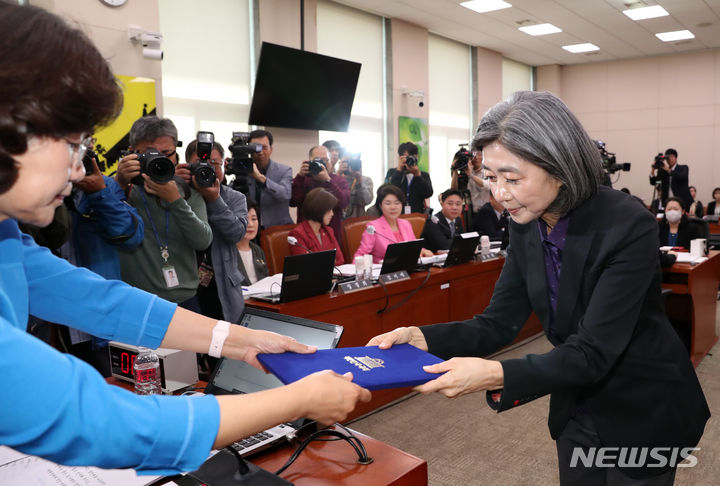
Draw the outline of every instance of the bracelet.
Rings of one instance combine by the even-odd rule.
[[[219,320],[213,329],[212,334],[212,338],[209,349],[208,354],[210,357],[220,358],[222,349],[225,341],[229,333],[230,322]]]

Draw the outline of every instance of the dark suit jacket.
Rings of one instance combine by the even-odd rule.
[[[662,185],[661,198],[664,203],[669,196],[669,189],[672,189],[673,194],[684,201],[686,209],[692,201],[689,189],[689,169],[687,165],[676,164],[675,169],[671,172],[672,176],[663,170],[658,170],[656,176],[650,176],[650,184],[653,185],[660,179]]]
[[[710,413],[687,352],[663,311],[660,289],[661,276],[658,255],[657,224],[652,214],[623,192],[601,187],[599,193],[571,212],[563,256],[554,329],[550,330],[550,310],[543,252],[537,221],[522,226],[511,222],[508,255],[490,303],[483,313],[470,320],[422,327],[430,352],[443,358],[455,356],[486,356],[512,341],[533,311],[537,314],[554,349],[545,354],[503,361],[504,387],[497,403],[493,403],[498,394],[488,393],[488,402],[501,411],[551,393],[548,425],[552,438],[557,438],[580,403],[589,410],[603,445],[611,447],[630,446],[692,447],[697,444]],[[625,469],[631,477],[647,476],[661,472],[656,469]]]
[[[480,208],[480,209],[474,216],[474,229],[481,235],[488,235],[491,241],[502,241],[507,230],[508,220],[502,217],[498,218],[492,205],[488,202]]]
[[[708,215],[714,215],[716,205],[716,201],[712,200],[707,206],[707,210],[705,214]]]
[[[425,207],[424,200],[432,196],[433,192],[432,183],[429,175],[426,171],[421,171],[421,176],[417,177],[413,177],[410,185],[409,198],[408,202],[411,207],[411,212],[425,213]],[[400,171],[394,168],[390,168],[386,175],[385,181],[401,188],[404,194],[408,195],[406,172]]]
[[[704,236],[702,229],[698,225],[691,223],[686,215],[683,216],[678,228],[678,234],[676,242],[674,246],[683,247],[689,250],[690,248],[690,241],[697,238],[703,238]],[[670,243],[668,241],[669,233],[669,223],[664,219],[659,222],[659,242],[660,246],[666,246]]]
[[[434,252],[441,250],[449,250],[452,243],[451,232],[450,227],[445,217],[440,210],[435,214],[427,219],[422,232],[419,238],[424,238],[423,247]],[[456,218],[454,222],[455,228],[455,235],[460,235],[463,231],[461,218]]]
[[[258,281],[268,276],[269,272],[264,253],[260,246],[251,241],[250,246],[252,253],[253,261],[253,265],[256,275]],[[251,284],[244,266],[242,259],[238,256],[238,268],[243,277],[242,285],[247,286]]]

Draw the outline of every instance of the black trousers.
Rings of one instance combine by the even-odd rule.
[[[560,486],[573,486],[577,485],[592,486],[673,486],[676,469],[673,468],[657,476],[641,479],[635,479],[625,475],[618,467],[586,467],[579,461],[576,467],[570,467],[573,450],[578,447],[586,450],[593,447],[600,448],[602,444],[589,414],[580,412],[570,420],[556,442],[558,454]]]

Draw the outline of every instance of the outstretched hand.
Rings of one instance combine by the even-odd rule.
[[[476,358],[454,358],[447,361],[423,367],[424,371],[431,373],[444,373],[443,375],[422,385],[416,386],[414,390],[424,394],[438,392],[450,398],[454,398],[471,393],[491,389],[503,388],[503,370],[500,362]]]
[[[408,343],[424,351],[428,351],[428,346],[424,336],[418,327],[414,326],[409,327],[401,327],[389,332],[373,337],[365,346],[379,346],[380,349],[388,349],[395,344],[399,344]]]
[[[232,352],[233,358],[242,360],[259,369],[264,371],[264,369],[257,359],[257,354],[266,353],[271,354],[287,352],[293,352],[303,354],[313,353],[317,350],[317,346],[309,346],[301,343],[290,337],[267,331],[249,329],[245,328],[246,334],[243,336],[242,345]]]

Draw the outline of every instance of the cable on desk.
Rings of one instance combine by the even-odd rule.
[[[322,429],[313,433],[302,442],[284,465],[274,473],[278,476],[294,463],[294,462],[310,443],[315,440],[325,441],[332,440],[344,440],[350,444],[358,455],[358,463],[364,465],[368,465],[372,463],[373,459],[367,455],[366,449],[360,440],[350,430],[339,424],[335,424],[346,432],[346,434],[330,429]],[[329,436],[333,439],[323,438]]]
[[[430,277],[431,273],[429,268],[427,268],[425,278],[418,287],[410,292],[403,298],[398,302],[392,306],[393,307],[388,308],[389,300],[389,294],[384,284],[379,279],[378,281],[384,289],[386,293],[386,301],[385,306],[377,311],[377,314],[381,314],[387,311],[393,310],[401,306],[406,302],[426,284]]]

